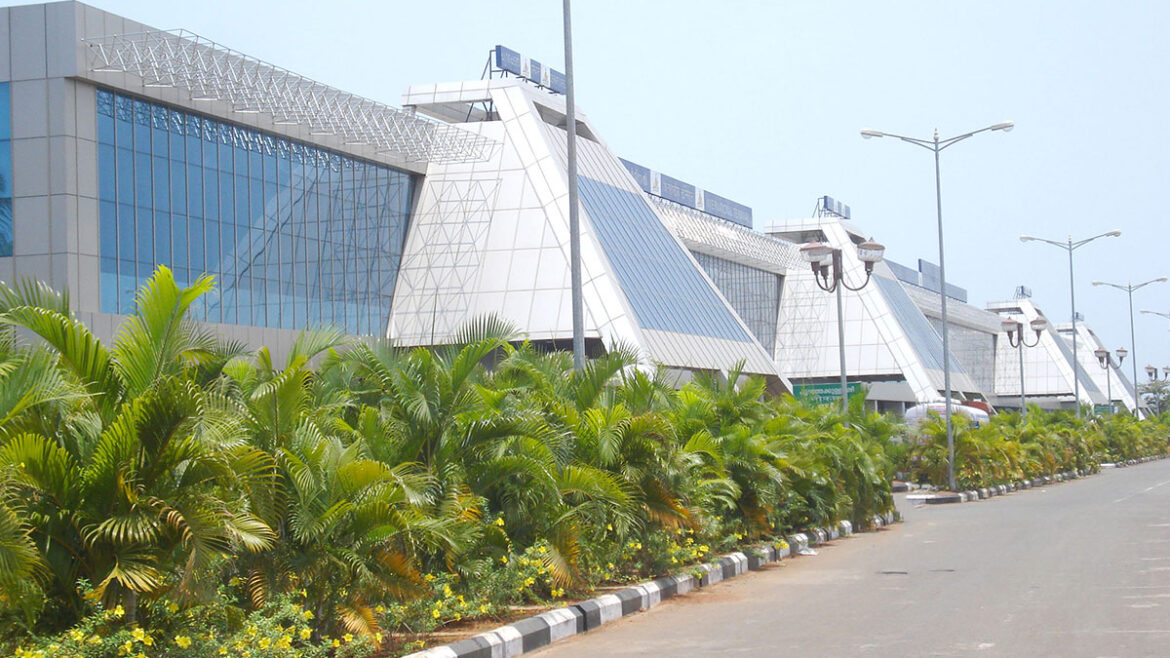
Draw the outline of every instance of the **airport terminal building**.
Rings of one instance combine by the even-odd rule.
[[[218,285],[194,310],[195,318],[226,338],[283,352],[305,328],[331,324],[357,336],[385,336],[403,345],[440,345],[471,318],[493,313],[516,324],[531,340],[566,347],[571,339],[566,121],[563,74],[499,45],[493,50],[487,79],[409,87],[398,107],[338,90],[188,32],[161,31],[75,1],[0,8],[0,281],[37,278],[70,292],[75,311],[103,340],[114,336],[140,285],[161,264],[172,269],[181,284],[210,273]],[[756,231],[752,208],[617,155],[585,114],[576,113],[586,344],[592,354],[618,344],[636,347],[647,365],[658,364],[677,372],[722,371],[742,361],[744,372],[766,376],[775,391],[834,382],[839,371],[834,297],[818,290],[798,248],[814,238],[843,249],[851,277],[864,276],[853,248],[865,237],[842,209]],[[845,296],[847,371],[868,386],[874,406],[895,411],[941,397],[943,382],[938,289],[928,262],[915,269],[880,262],[868,287]],[[957,398],[1010,405],[1013,357],[997,324],[1003,313],[1030,313],[1020,307],[983,309],[965,303],[965,293],[950,286],[951,383]],[[1044,371],[1076,371],[1055,328]],[[1083,366],[1082,393],[1099,404],[1101,374]],[[1131,407],[1132,387],[1119,372],[1113,397]],[[1072,404],[1071,390],[1052,384],[1052,405]]]

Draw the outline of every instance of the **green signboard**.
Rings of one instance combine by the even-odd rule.
[[[794,386],[794,397],[818,404],[827,404],[840,400],[841,394],[841,388],[840,383],[820,383],[816,384],[798,384]],[[852,396],[861,391],[862,387],[860,382],[851,382],[847,384],[848,395]]]

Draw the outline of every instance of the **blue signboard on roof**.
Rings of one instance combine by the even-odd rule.
[[[526,79],[542,87],[561,94],[566,93],[566,82],[564,73],[552,69],[535,60],[525,57],[519,53],[498,44],[494,50],[494,68]]]
[[[652,178],[651,169],[626,160],[619,158],[623,164],[630,173],[641,188],[647,192],[651,192]]]
[[[750,228],[753,224],[751,208],[709,192],[704,192],[704,211],[708,213]]]
[[[518,52],[506,48],[501,45],[497,45],[495,49],[496,68],[517,75],[521,75],[522,57]]]
[[[550,70],[550,88],[554,93],[565,94],[567,89],[566,84],[566,79],[564,74],[554,69]]]
[[[661,180],[661,197],[688,207],[695,208],[695,186],[692,185],[663,174],[660,176]]]
[[[752,208],[709,192],[699,189],[695,186],[656,172],[644,166],[619,158],[642,190],[649,194],[660,197],[749,228],[753,227]],[[659,187],[654,186],[655,177],[659,178]],[[702,208],[699,202],[700,197]]]

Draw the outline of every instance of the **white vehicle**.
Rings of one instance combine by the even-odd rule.
[[[904,419],[909,428],[916,428],[931,413],[937,414],[940,418],[945,417],[945,402],[940,400],[933,402],[916,405],[910,408],[905,412]],[[969,406],[965,406],[956,401],[952,401],[951,406],[952,415],[961,415],[968,419],[973,427],[978,427],[990,420],[989,414],[981,409]]]

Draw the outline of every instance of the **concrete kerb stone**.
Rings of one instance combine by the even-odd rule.
[[[536,618],[544,620],[549,627],[549,644],[579,633],[585,632],[585,622],[583,614],[575,605],[563,608],[555,609],[536,616]]]
[[[745,552],[734,552],[723,556],[716,562],[699,565],[694,569],[703,572],[698,580],[690,573],[664,577],[533,616],[472,637],[411,654],[407,658],[511,658],[593,629],[626,615],[650,608],[664,600],[739,575],[764,563],[778,561],[798,554],[809,547],[812,540],[822,543],[829,539],[853,534],[852,523],[843,520],[840,525],[827,531],[819,528],[789,536],[782,542],[754,547]],[[875,526],[889,525],[897,520],[893,512],[872,517]]]

